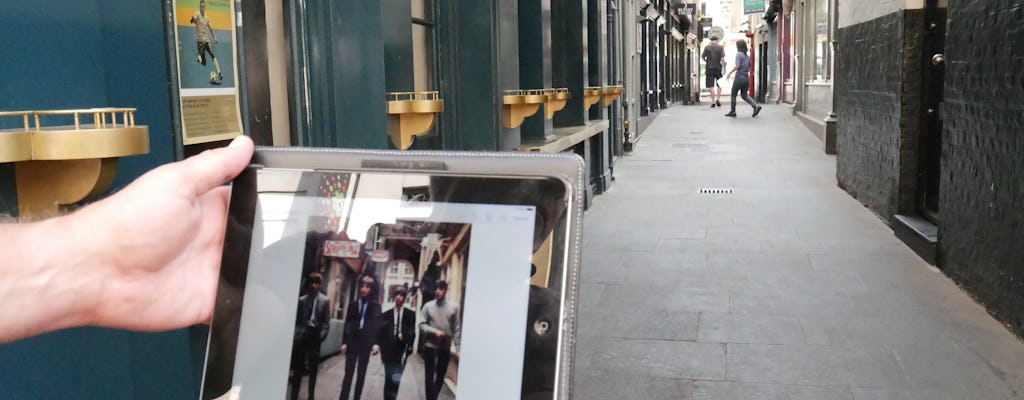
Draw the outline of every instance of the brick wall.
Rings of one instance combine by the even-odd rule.
[[[1024,60],[1018,51],[1024,40],[1024,0],[965,0],[950,3],[945,50],[946,55],[944,122],[940,204],[941,217],[939,250],[940,267],[987,307],[988,311],[1024,337],[1024,97]]]
[[[901,123],[901,88],[903,84],[902,68],[903,12],[896,12],[870,21],[838,29],[835,80],[836,112],[838,116],[837,135],[837,179],[840,187],[887,221],[895,213],[898,188],[898,175]]]

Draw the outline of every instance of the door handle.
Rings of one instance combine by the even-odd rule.
[[[933,55],[931,59],[931,63],[935,66],[939,66],[943,64],[944,64],[944,55],[940,53]]]

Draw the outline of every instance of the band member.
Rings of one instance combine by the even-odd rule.
[[[352,383],[353,373],[357,374],[355,382],[354,399],[360,399],[370,356],[378,354],[380,349],[378,344],[379,326],[382,315],[380,304],[374,300],[371,295],[374,291],[375,281],[371,275],[364,275],[359,279],[358,292],[359,296],[354,303],[350,304],[344,327],[345,332],[341,349],[341,354],[345,356],[345,374],[339,399],[348,400]]]
[[[384,400],[391,400],[396,399],[408,355],[412,353],[416,330],[416,313],[411,309],[405,308],[405,303],[408,293],[405,287],[399,286],[394,291],[394,308],[384,312],[382,322],[379,341],[382,361],[385,369]]]
[[[323,277],[318,273],[311,273],[308,277],[309,292],[298,299],[298,311],[296,316],[295,335],[293,339],[292,366],[289,376],[290,384],[290,399],[297,399],[303,373],[309,375],[308,390],[308,399],[313,400],[320,358],[320,348],[329,331],[329,302],[327,296],[320,292]]]
[[[436,286],[435,299],[427,303],[421,310],[421,320],[419,327],[422,333],[421,340],[423,344],[422,355],[425,365],[425,387],[427,400],[436,400],[444,383],[444,379],[450,359],[452,345],[459,346],[461,335],[461,324],[458,305],[446,299],[448,285],[447,281],[439,280]]]

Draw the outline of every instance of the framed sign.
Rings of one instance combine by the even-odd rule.
[[[182,141],[184,145],[226,140],[242,134],[242,127],[239,100],[235,13],[233,0],[173,0],[173,29],[177,69],[178,93]]]

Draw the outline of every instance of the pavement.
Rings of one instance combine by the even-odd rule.
[[[322,361],[319,366],[319,371],[314,395],[316,399],[325,399],[330,400],[339,399],[344,376],[345,356],[337,354]],[[424,362],[418,354],[414,354],[408,358],[399,386],[398,399],[414,399],[421,400],[425,399],[425,383]],[[358,398],[354,393],[355,382],[353,381],[350,397],[359,400],[382,400],[384,384],[384,366],[379,357],[371,357],[368,362],[363,391]],[[308,378],[304,377],[301,382],[299,400],[308,400]],[[447,385],[439,393],[438,400],[454,400],[455,396]]]
[[[1024,397],[1024,345],[938,270],[921,260],[875,215],[836,186],[835,157],[824,154],[822,143],[781,105],[765,105],[761,115],[752,119],[750,106],[740,103],[737,119],[724,117],[729,108],[711,108],[706,104],[662,110],[632,152],[616,161],[611,190],[595,198],[585,215],[583,265],[574,378],[573,398],[587,400],[613,399],[733,400],[750,399],[829,399],[858,400],[1015,399]]]

